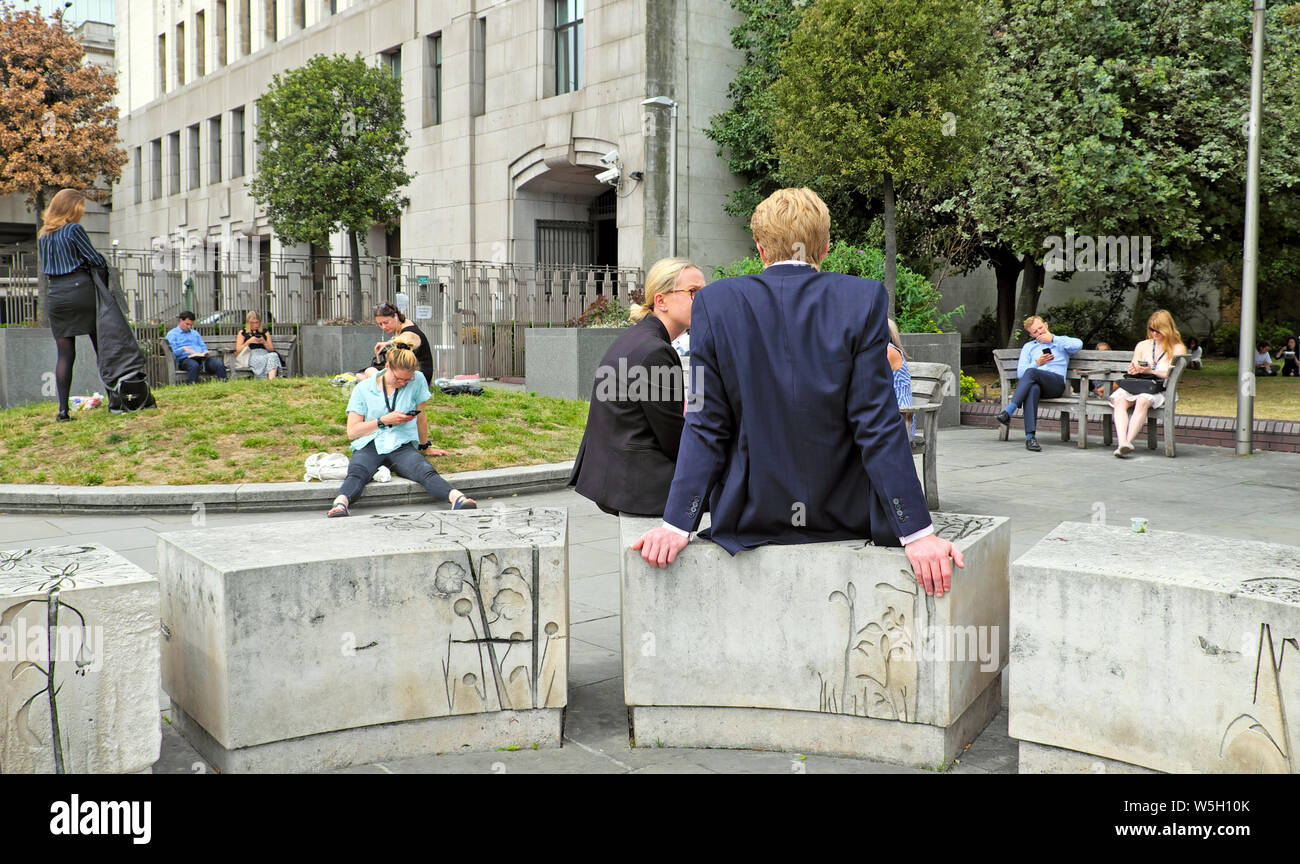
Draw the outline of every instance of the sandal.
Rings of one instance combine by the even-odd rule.
[[[452,504],[452,510],[473,509],[477,509],[477,503],[463,494]]]
[[[328,518],[345,517],[350,516],[348,505],[341,502],[336,501],[330,510],[326,514]]]

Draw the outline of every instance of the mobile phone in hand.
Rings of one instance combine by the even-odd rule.
[[[1052,351],[1050,349],[1042,352],[1041,356],[1051,358],[1054,356]]]
[[[1137,364],[1141,367],[1149,367],[1149,363],[1148,362],[1143,360],[1139,360]]]
[[[415,416],[421,413],[421,409],[416,408],[403,412],[409,416]]]

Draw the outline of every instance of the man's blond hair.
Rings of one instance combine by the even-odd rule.
[[[1034,315],[1024,319],[1023,326],[1027,332],[1035,322],[1046,324],[1046,323],[1042,317]]]
[[[828,207],[817,194],[808,188],[783,188],[775,192],[758,205],[751,219],[751,231],[756,244],[761,245],[767,261],[799,260],[816,265],[825,257],[829,239],[830,217]]]

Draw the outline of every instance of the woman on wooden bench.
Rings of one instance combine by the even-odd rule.
[[[1118,444],[1114,452],[1115,457],[1124,458],[1134,450],[1133,441],[1145,426],[1148,412],[1163,406],[1165,398],[1164,387],[1176,357],[1188,352],[1169,312],[1162,309],[1153,313],[1148,320],[1148,339],[1138,342],[1128,368],[1129,377],[1121,379],[1110,398]]]
[[[253,374],[254,378],[275,379],[282,368],[281,361],[273,346],[271,332],[262,330],[260,315],[255,311],[248,311],[244,327],[238,334],[235,349],[237,359],[248,348],[249,353],[245,361],[247,367]]]

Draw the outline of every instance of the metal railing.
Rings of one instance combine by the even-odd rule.
[[[361,257],[359,288],[365,317],[360,323],[371,323],[370,310],[380,302],[394,303],[428,335],[433,347],[437,374],[474,373],[495,378],[525,375],[524,332],[528,327],[560,327],[580,315],[600,294],[624,301],[642,286],[642,271],[632,268],[557,266],[471,261],[449,261],[381,257]],[[159,334],[173,325],[180,310],[194,311],[199,332],[227,334],[240,329],[245,311],[256,310],[277,327],[346,322],[351,309],[352,267],[348,256],[314,256],[283,254],[263,257],[198,251],[115,251],[106,256],[116,274],[129,318],[147,354],[152,354]],[[0,251],[0,322],[12,326],[37,321],[38,301],[36,256],[32,251]]]

